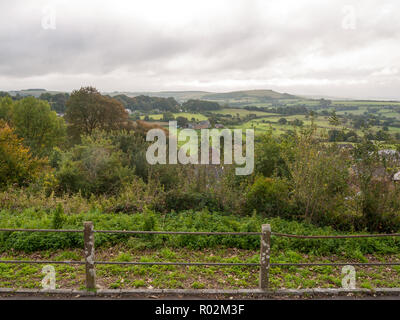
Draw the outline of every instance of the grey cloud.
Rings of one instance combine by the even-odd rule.
[[[141,8],[140,2],[136,2],[136,7],[124,9],[125,2],[114,1],[112,6],[121,5],[120,11],[104,2],[84,4],[80,1],[35,1],[26,6],[26,2],[6,0],[0,3],[0,13],[4,16],[0,21],[0,89],[8,89],[22,83],[33,84],[50,89],[57,83],[58,89],[71,89],[78,86],[83,81],[95,82],[105,90],[139,90],[182,89],[170,86],[182,83],[201,83],[204,87],[199,88],[189,87],[185,89],[232,90],[242,88],[247,79],[265,87],[274,85],[276,89],[291,92],[302,90],[306,93],[324,92],[324,94],[353,95],[372,89],[375,95],[396,96],[399,73],[378,74],[384,69],[400,68],[400,60],[395,49],[400,39],[398,14],[400,7],[396,0],[388,1],[384,4],[377,0],[366,0],[355,3],[357,23],[355,31],[342,29],[343,6],[348,5],[347,1],[324,2],[311,0],[299,1],[273,1],[269,7],[262,0],[233,1],[231,7],[216,7],[210,0],[208,8],[198,15],[194,12],[193,20],[184,20],[188,6],[167,8],[165,13]],[[45,30],[41,29],[42,8],[52,3],[57,10],[57,30]],[[310,85],[308,80],[320,80],[329,79],[335,85]],[[286,85],[285,79],[292,79],[295,85]],[[383,79],[387,82],[386,86],[377,85]],[[237,80],[238,87],[227,87]],[[161,19],[152,18],[156,13]]]

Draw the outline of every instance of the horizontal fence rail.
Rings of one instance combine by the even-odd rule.
[[[112,233],[133,234],[158,234],[187,235],[236,235],[240,236],[249,235],[261,235],[261,232],[197,232],[175,231],[134,231],[114,230],[94,230],[95,233]]]
[[[55,232],[74,233],[81,233],[84,231],[80,229],[72,230],[74,229],[0,229],[0,232],[41,232]]]
[[[94,263],[97,264],[115,264],[136,265],[172,265],[193,266],[260,266],[260,263],[221,263],[195,262],[191,263],[187,262],[122,262],[98,261]]]
[[[269,265],[274,266],[345,266],[350,264],[348,263],[272,263]],[[352,262],[351,265],[360,266],[383,266],[400,265],[400,263],[394,262],[390,262],[384,263],[386,262],[378,263],[356,263]]]
[[[374,234],[368,235],[369,234],[362,235],[364,234],[358,235],[339,235],[335,236],[327,235],[315,235],[317,236],[309,235],[296,235],[280,233],[276,233],[272,232],[271,234],[275,236],[284,237],[294,238],[307,239],[336,239],[357,238],[366,238],[387,237],[399,237],[400,233],[386,234]]]
[[[166,265],[189,266],[241,266],[260,267],[259,284],[259,289],[264,290],[269,290],[269,276],[271,267],[293,267],[334,266],[345,266],[349,265],[358,266],[399,266],[400,262],[335,263],[334,262],[322,263],[271,263],[271,236],[304,239],[346,239],[367,238],[390,237],[400,237],[400,233],[384,234],[338,235],[299,235],[271,232],[271,225],[263,225],[261,232],[197,232],[175,231],[153,231],[131,230],[94,230],[93,222],[84,222],[84,229],[18,229],[0,228],[0,232],[44,232],[77,233],[83,233],[84,237],[84,261],[61,261],[39,260],[0,260],[0,263],[9,264],[58,264],[85,265],[86,269],[86,288],[90,290],[96,289],[95,265]],[[228,236],[232,235],[237,236],[260,236],[260,263],[243,263],[245,262],[233,263],[203,262],[133,262],[105,261],[96,261],[94,253],[94,233],[123,234],[152,234],[183,235],[214,236],[219,235]]]
[[[57,261],[39,260],[0,260],[0,263],[11,264],[85,264],[85,261]]]
[[[179,234],[186,235],[236,235],[240,236],[247,235],[261,235],[261,232],[197,232],[175,231],[152,231],[130,230],[93,230],[94,233],[104,233],[127,234],[168,234],[181,235]],[[75,229],[0,229],[0,231],[9,232],[55,232],[78,233],[83,232],[83,230]]]

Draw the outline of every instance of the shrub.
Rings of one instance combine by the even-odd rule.
[[[372,232],[391,232],[398,228],[400,218],[399,214],[400,208],[400,187],[392,181],[391,173],[398,165],[397,159],[378,155],[379,145],[365,138],[355,147],[353,154],[355,161],[353,169],[353,183],[359,191],[357,199],[357,205],[360,209],[362,214],[362,218],[359,225],[360,228],[365,228]]]
[[[52,111],[47,101],[40,100],[33,97],[27,97],[15,103],[12,112],[12,123],[18,136],[23,138],[25,143],[31,150],[33,154],[43,157],[49,155],[53,147],[62,145],[65,141],[66,130],[65,126],[65,122],[63,118],[57,116],[56,112]]]
[[[63,209],[61,204],[59,204],[54,212],[52,222],[52,228],[55,229],[61,229],[66,219],[65,218]]]
[[[200,210],[204,208],[207,208],[211,210],[221,211],[220,203],[212,193],[206,191],[202,192],[198,192],[190,190],[184,191],[179,189],[177,190],[173,190],[166,194],[166,207],[167,211],[176,210],[174,211],[193,210]]]
[[[293,198],[299,208],[302,212],[305,219],[309,222],[319,223],[321,216],[334,210],[337,206],[341,205],[348,190],[349,182],[349,170],[350,164],[348,154],[339,150],[336,145],[324,145],[320,137],[316,135],[316,127],[312,126],[294,134],[293,138],[295,142],[289,154],[285,156],[290,176],[290,180],[293,190]]]
[[[274,175],[283,176],[288,176],[288,168],[283,155],[288,153],[292,142],[290,139],[286,139],[280,140],[272,135],[272,131],[269,132],[261,136],[257,142],[255,146],[255,172],[266,177],[270,177]]]
[[[133,171],[127,167],[123,154],[106,138],[99,131],[98,135],[82,137],[82,144],[75,146],[71,151],[64,154],[63,159],[60,164],[60,168],[56,175],[59,182],[58,187],[59,192],[75,193],[81,191],[83,195],[88,196],[92,194],[114,194],[118,192],[124,184],[133,177]]]
[[[250,186],[246,196],[246,210],[248,214],[254,210],[258,213],[261,213],[270,216],[281,216],[289,213],[290,209],[289,190],[290,192],[289,186],[286,180],[278,178],[266,178],[261,176],[256,179],[253,185]]]

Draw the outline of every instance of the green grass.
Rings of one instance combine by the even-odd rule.
[[[236,117],[238,115],[242,118],[250,114],[254,114],[258,116],[261,116],[276,115],[272,113],[267,113],[260,111],[250,111],[245,109],[237,108],[223,108],[225,109],[212,111],[214,113],[222,114],[227,115],[231,115],[234,117]]]
[[[152,114],[148,115],[151,120],[161,120],[163,118],[163,114]],[[141,116],[140,118],[142,121],[145,117],[146,116]]]
[[[256,135],[262,134],[272,129],[273,134],[278,135],[282,134],[290,130],[298,129],[300,127],[294,127],[290,124],[281,125],[283,124],[278,123],[279,119],[284,118],[288,121],[292,121],[296,119],[303,121],[304,126],[311,125],[311,118],[304,115],[293,115],[289,116],[279,115],[274,114],[273,116],[269,116],[259,119],[255,119],[244,123],[238,126],[235,126],[235,128],[246,129],[254,129]],[[336,128],[330,124],[328,117],[320,116],[314,119],[314,123],[317,127],[320,134],[324,129],[325,131]]]
[[[174,113],[175,118],[180,117],[178,116],[183,117],[189,120],[191,122],[193,117],[196,121],[201,121],[209,119],[207,117],[201,114],[197,113],[189,113],[183,112],[181,113]]]

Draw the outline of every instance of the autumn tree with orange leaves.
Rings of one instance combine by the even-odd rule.
[[[36,180],[39,176],[46,161],[44,160],[33,157],[29,148],[23,145],[23,139],[17,137],[12,128],[3,121],[0,121],[0,189],[2,189],[8,185],[12,184],[16,184],[20,186],[26,185]]]

